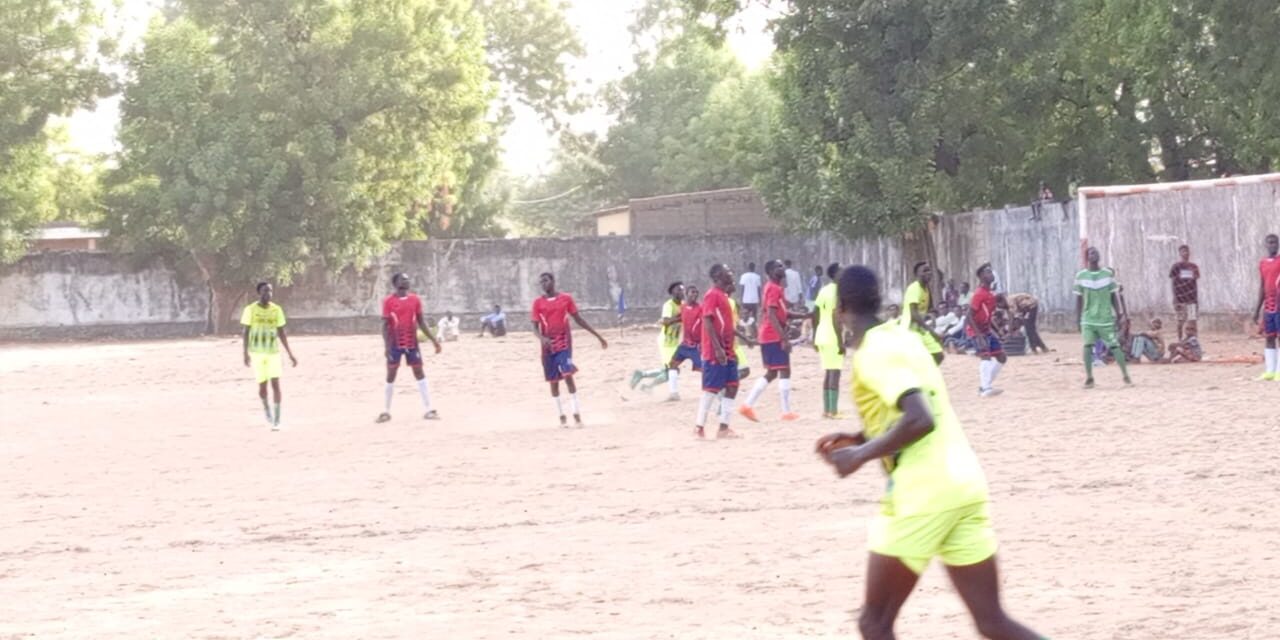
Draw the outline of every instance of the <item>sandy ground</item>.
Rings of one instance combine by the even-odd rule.
[[[654,359],[654,334],[633,332],[606,351],[579,339],[585,429],[559,430],[528,335],[495,340],[466,337],[429,361],[429,377],[443,422],[427,423],[405,371],[390,424],[374,425],[383,394],[380,340],[367,336],[293,339],[302,366],[285,373],[285,431],[269,432],[235,340],[4,347],[0,352],[0,488],[0,638],[730,638],[855,637],[865,560],[865,525],[885,482],[874,467],[840,482],[810,453],[813,440],[836,425],[821,420],[817,356],[801,349],[795,390],[801,423],[738,424],[745,438],[734,442],[696,442],[690,438],[697,378],[686,375],[680,404],[625,389],[626,373]],[[1280,385],[1251,382],[1261,365],[1191,365],[1137,368],[1135,389],[1122,389],[1114,366],[1099,371],[1100,390],[1083,391],[1075,337],[1049,336],[1059,354],[1012,359],[1002,376],[1003,397],[976,398],[977,360],[955,355],[943,365],[960,415],[990,477],[1007,606],[1017,617],[1054,639],[1280,638]],[[899,621],[900,638],[977,638],[941,567],[929,568]],[[1223,336],[1206,342],[1214,354],[1257,352],[1259,342]],[[765,418],[778,416],[776,389],[760,405]]]

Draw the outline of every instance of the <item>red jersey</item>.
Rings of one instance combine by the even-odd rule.
[[[558,353],[571,348],[571,332],[569,322],[569,315],[579,313],[574,300],[571,295],[561,292],[550,298],[541,295],[533,302],[531,317],[542,335],[551,339],[552,344],[550,353]]]
[[[783,287],[771,280],[763,288],[761,315],[759,320],[758,341],[762,344],[781,342],[782,338],[767,319],[769,314],[776,312],[776,316],[785,329],[787,321],[787,310]]]
[[[991,332],[992,328],[992,322],[997,306],[996,296],[984,286],[980,286],[973,294],[971,300],[971,324],[968,331],[969,336],[975,335],[975,331],[984,334]]]
[[[382,315],[384,319],[388,320],[391,327],[392,337],[397,347],[404,349],[409,349],[418,347],[417,330],[417,320],[422,311],[422,302],[413,292],[402,298],[392,293],[384,299]]]
[[[718,287],[713,287],[705,294],[700,310],[704,319],[701,328],[701,358],[708,363],[716,363],[716,354],[710,333],[715,332],[719,334],[726,358],[734,358],[735,338],[733,312],[728,296]],[[705,321],[706,317],[710,317],[710,321]]]
[[[684,303],[681,308],[681,315],[683,342],[684,346],[690,346],[695,347],[700,345],[702,336],[702,331],[703,315],[701,305]]]
[[[1280,310],[1280,256],[1262,259],[1259,264],[1259,271],[1263,284],[1264,300],[1263,311],[1267,313],[1275,313]]]

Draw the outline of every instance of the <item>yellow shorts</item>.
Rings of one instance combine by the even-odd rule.
[[[931,333],[917,330],[916,333],[917,333],[930,354],[935,354],[943,352],[943,347]]]
[[[661,364],[664,368],[669,364],[675,355],[675,354],[679,346],[678,344],[670,347],[661,344],[660,349]]]
[[[740,344],[735,344],[734,356],[740,369],[745,368],[749,366],[746,352]]]
[[[844,366],[844,355],[840,353],[839,345],[822,345],[818,347],[822,369],[827,370],[842,370]]]
[[[877,515],[869,525],[869,550],[878,554],[897,558],[915,573],[922,573],[933,557],[940,557],[944,564],[951,566],[965,566],[979,563],[993,556],[998,548],[990,520],[988,503],[982,502],[939,513],[904,516]]]
[[[261,384],[269,380],[281,377],[283,369],[282,360],[280,353],[269,354],[251,353],[250,356],[252,367],[256,377],[256,381]]]

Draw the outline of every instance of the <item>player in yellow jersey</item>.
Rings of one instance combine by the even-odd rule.
[[[858,434],[834,433],[818,440],[817,452],[844,478],[870,462],[879,460],[889,476],[888,489],[870,526],[866,597],[858,625],[865,639],[893,639],[897,614],[932,557],[940,557],[983,637],[1006,640],[1036,640],[1043,637],[1007,616],[1000,603],[995,538],[988,512],[988,489],[985,476],[952,408],[941,372],[917,335],[896,323],[882,323],[877,319],[881,300],[876,274],[864,266],[852,266],[841,273],[838,288],[840,318],[854,345],[853,368],[853,397],[864,426]]]
[[[265,281],[257,285],[258,300],[244,308],[241,317],[241,323],[244,327],[243,340],[243,358],[245,366],[253,368],[259,387],[259,394],[268,423],[272,425],[272,430],[279,430],[282,394],[279,380],[283,369],[278,345],[283,345],[293,366],[297,367],[297,362],[288,343],[284,327],[286,323],[284,312],[280,306],[272,302],[273,286]],[[268,401],[267,389],[268,381],[272,388],[274,399],[274,416]]]
[[[671,379],[668,369],[682,341],[682,319],[681,312],[685,297],[685,289],[682,281],[671,282],[667,289],[670,296],[664,303],[660,312],[658,344],[662,366],[652,370],[634,370],[629,385],[633,390],[646,379],[652,379],[653,383],[646,383],[641,389],[648,392],[652,386]],[[678,386],[672,383],[672,393],[678,393]]]
[[[826,271],[829,282],[822,287],[817,294],[813,316],[814,338],[814,347],[818,351],[824,373],[823,398],[823,418],[838,418],[839,378],[844,364],[845,350],[837,314],[838,300],[836,280],[840,270],[839,264],[833,263],[827,267]]]
[[[932,267],[926,262],[917,262],[912,269],[916,279],[905,289],[901,313],[900,322],[902,327],[910,329],[917,335],[937,364],[941,364],[944,358],[943,339],[934,330],[926,317],[931,311],[930,283],[933,275]]]

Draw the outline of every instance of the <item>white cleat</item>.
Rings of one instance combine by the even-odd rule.
[[[667,402],[678,402],[680,399],[680,395],[677,391],[672,393],[670,393],[666,399]]]
[[[980,392],[980,397],[994,397],[999,395],[1003,393],[1003,391],[999,389],[994,388],[990,388]]]

